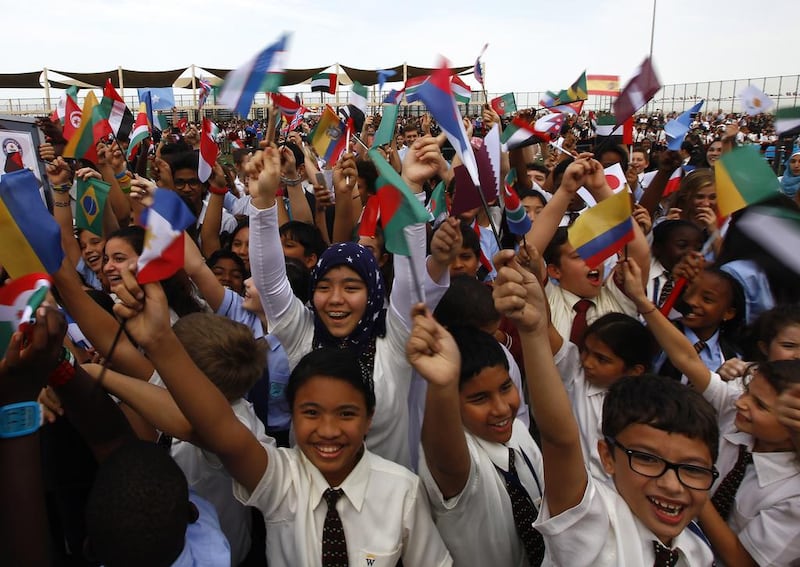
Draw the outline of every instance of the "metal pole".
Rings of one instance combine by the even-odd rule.
[[[650,59],[652,59],[653,53],[654,40],[654,36],[656,17],[656,8],[657,0],[653,0],[653,14],[651,28],[650,48],[649,55]]]
[[[191,86],[192,84],[193,105],[192,103],[193,109],[198,109],[198,101],[197,90],[196,77],[195,66],[193,63],[191,66],[192,79]],[[196,115],[195,120],[200,120],[199,112],[198,110]]]
[[[51,110],[51,105],[50,88],[48,76],[48,71],[45,66],[43,69],[43,79],[45,91],[46,108],[48,111]]]

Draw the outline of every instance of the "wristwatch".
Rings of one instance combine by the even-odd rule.
[[[0,438],[5,439],[19,437],[31,434],[35,432],[40,428],[42,421],[41,410],[38,402],[34,401],[27,401],[7,405],[0,407]]]

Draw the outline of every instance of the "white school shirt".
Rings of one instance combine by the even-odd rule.
[[[599,457],[597,446],[598,441],[603,438],[602,429],[602,415],[603,405],[608,389],[596,386],[586,381],[577,346],[566,339],[554,357],[554,361],[564,384],[578,425],[584,461],[590,474],[599,480],[604,481],[609,478],[603,467]]]
[[[425,304],[432,312],[449,286],[449,273],[445,272],[441,282],[433,282],[422,259],[397,256],[395,260],[395,280],[392,289],[391,304],[386,310],[386,335],[376,340],[373,379],[376,402],[375,412],[367,440],[367,447],[376,454],[407,467],[411,466],[408,436],[409,424],[408,400],[412,374],[412,369],[405,356],[405,344],[410,334],[411,324],[410,313],[414,295],[409,261],[416,261],[417,273],[422,274]],[[278,232],[276,207],[260,210],[251,205],[249,209],[250,221],[250,250],[251,272],[270,326],[269,332],[281,342],[288,356],[290,368],[294,368],[302,357],[312,351],[314,328],[314,314],[293,294],[285,272],[285,264]],[[425,248],[425,226],[421,224],[405,229],[411,247]]]
[[[632,512],[625,501],[610,482],[599,481],[588,474],[586,490],[580,503],[552,518],[545,500],[534,527],[543,534],[548,552],[556,565],[567,567],[643,567],[653,565],[655,558],[653,542],[657,539]],[[714,558],[710,546],[686,527],[672,542],[672,548],[680,553],[676,567],[711,567]]]
[[[496,466],[507,472],[509,468],[508,447],[515,449],[515,468],[523,485],[537,509],[541,508],[544,477],[541,453],[525,427],[519,420],[515,419],[510,440],[506,445],[483,440],[465,431],[470,458],[469,480],[460,494],[445,500],[428,467],[422,449],[420,453],[419,473],[431,503],[434,521],[443,539],[453,555],[454,563],[460,567],[481,566],[523,567],[528,565],[527,555],[515,527],[511,503],[504,481]],[[528,457],[536,474],[535,478],[522,453]]]
[[[233,480],[216,455],[192,444],[178,439],[173,439],[171,455],[184,473],[190,488],[213,505],[219,518],[219,523],[230,544],[231,564],[236,566],[246,558],[251,545],[251,515],[249,510],[234,498],[232,487]],[[254,412],[251,404],[242,398],[230,404],[234,413],[241,423],[247,427],[261,443],[274,445],[275,441],[271,438],[267,437],[263,425]]]
[[[411,470],[417,473],[420,451],[421,432],[424,415],[427,391],[427,382],[414,370],[408,396],[409,414],[409,425],[408,430]],[[527,429],[530,425],[530,416],[529,407],[525,400],[525,394],[523,388],[520,368],[507,348],[501,344],[501,346],[509,364],[509,376],[519,392],[520,404],[515,417],[521,421]]]
[[[432,520],[429,506],[418,477],[405,468],[365,450],[363,456],[340,486],[344,493],[336,505],[343,525],[347,544],[349,566],[394,567],[401,558],[406,566],[452,566],[452,559]],[[243,504],[258,508],[264,515],[267,538],[267,560],[270,565],[311,567],[321,565],[322,534],[327,508],[323,495],[329,485],[317,468],[296,448],[278,448],[262,444],[268,454],[268,466],[258,485],[250,495],[242,485],[234,483],[234,494]]]
[[[636,305],[628,298],[624,294],[613,281],[613,278],[609,277],[602,286],[597,297],[589,299],[594,305],[587,310],[587,325],[589,325],[601,316],[613,312],[620,312],[635,318],[637,314]],[[575,312],[572,307],[582,298],[548,281],[545,289],[551,312],[551,321],[565,341],[569,341]]]
[[[753,465],[748,465],[744,478],[738,489],[728,524],[755,561],[762,565],[789,565],[800,556],[800,463],[795,453],[789,452],[753,452]],[[741,393],[740,385],[736,382],[725,382],[716,374],[712,372],[710,384],[702,394],[717,411],[720,425],[720,447],[717,465],[720,475],[712,490],[716,489],[734,465],[738,457],[739,446],[744,445],[752,450],[753,440],[752,435],[737,431],[734,422],[736,413],[735,402]]]

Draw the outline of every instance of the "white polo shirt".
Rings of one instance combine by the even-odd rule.
[[[344,528],[347,544],[349,564],[355,566],[394,567],[401,558],[406,566],[452,566],[452,559],[433,522],[429,506],[418,477],[405,468],[380,457],[366,450],[355,467],[339,487],[345,492],[336,505]],[[262,443],[269,456],[268,469],[251,495],[240,484],[234,483],[234,494],[244,505],[256,507],[264,514],[267,538],[267,558],[270,565],[294,565],[306,567],[321,565],[322,533],[328,507],[322,495],[330,486],[320,472],[298,449],[277,448]]]
[[[528,562],[522,542],[517,534],[510,500],[503,478],[495,467],[507,472],[509,468],[508,447],[515,449],[515,470],[537,509],[541,507],[544,476],[541,454],[535,442],[519,419],[515,419],[510,440],[506,445],[485,441],[465,431],[470,457],[470,470],[468,482],[460,494],[445,500],[430,472],[421,448],[419,466],[421,478],[430,499],[436,526],[452,553],[455,564],[459,566],[487,566],[518,567],[527,566]],[[523,451],[531,463],[533,471],[523,456]]]
[[[598,441],[603,438],[602,431],[602,416],[603,404],[608,391],[607,388],[598,387],[586,381],[577,346],[566,339],[554,357],[554,361],[565,386],[579,430],[582,450],[589,473],[599,480],[605,480],[609,478],[603,467],[599,457],[597,446]]]
[[[741,543],[759,565],[792,565],[800,556],[800,463],[796,454],[792,451],[782,452],[753,452],[753,465],[748,465],[743,480],[737,491],[728,524],[737,535]],[[739,445],[744,445],[752,449],[754,440],[751,435],[737,431],[733,423],[736,412],[734,404],[741,392],[738,382],[724,382],[717,374],[712,373],[711,381],[703,395],[718,412],[720,423],[720,453],[717,463],[720,474],[714,490],[733,467],[738,457]]]
[[[596,479],[589,475],[586,489],[582,500],[578,505],[552,518],[545,501],[534,525],[544,536],[547,549],[555,565],[574,567],[601,567],[646,566],[653,565],[655,558],[653,542],[658,539],[633,514],[625,501],[617,492],[613,485]],[[680,552],[676,567],[710,567],[714,558],[710,546],[686,527],[672,542],[672,548]]]

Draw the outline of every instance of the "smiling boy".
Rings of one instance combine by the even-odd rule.
[[[543,535],[554,564],[575,566],[667,565],[676,566],[710,566],[714,558],[710,547],[694,530],[690,524],[708,500],[708,492],[718,474],[713,467],[717,455],[719,433],[713,408],[696,392],[664,378],[649,375],[623,378],[611,387],[604,403],[602,430],[604,437],[598,444],[601,461],[613,484],[597,481],[587,473],[576,420],[570,409],[570,402],[552,359],[547,334],[547,311],[541,286],[532,274],[517,264],[510,252],[504,250],[495,259],[499,274],[493,290],[497,309],[517,324],[524,347],[526,373],[534,413],[540,430],[544,470],[545,499],[535,526]]]
[[[428,383],[422,434],[422,456],[419,464],[420,474],[432,505],[435,523],[458,566],[499,565],[517,567],[542,564],[546,554],[542,536],[531,527],[541,502],[543,472],[541,453],[523,423],[515,418],[520,402],[520,394],[509,375],[508,362],[502,348],[494,337],[477,329],[465,327],[451,329],[452,335],[431,317],[416,307],[413,331],[405,350],[414,368]]]

